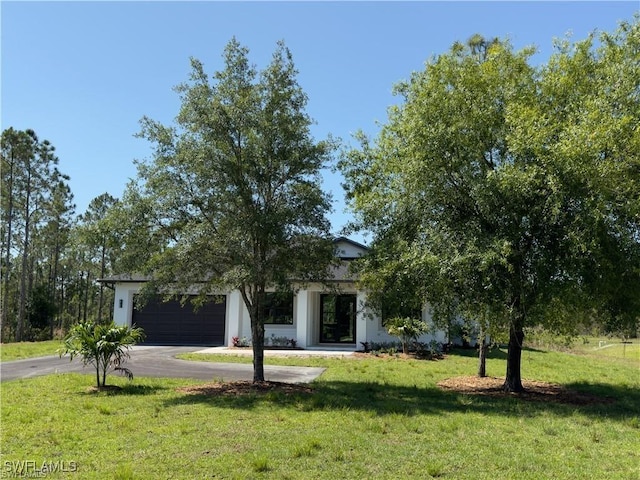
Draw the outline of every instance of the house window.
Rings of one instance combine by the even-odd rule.
[[[293,293],[291,292],[286,293],[278,292],[270,292],[265,294],[265,303],[264,312],[265,324],[276,325],[293,325]]]

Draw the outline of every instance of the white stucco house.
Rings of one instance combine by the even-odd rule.
[[[349,262],[367,253],[367,247],[344,237],[335,239],[336,254],[341,260],[340,266],[331,272],[325,282],[295,286],[294,291],[290,296],[269,296],[266,314],[268,319],[265,325],[265,339],[276,338],[295,339],[297,347],[304,348],[327,349],[336,348],[357,350],[362,348],[362,342],[392,342],[398,340],[388,334],[382,324],[381,319],[373,315],[366,307],[366,292],[358,289],[354,280],[349,273]],[[250,318],[239,291],[219,292],[218,296],[212,296],[212,301],[195,310],[189,303],[182,306],[179,301],[151,301],[140,309],[136,308],[134,300],[146,280],[141,276],[118,275],[100,280],[115,289],[114,306],[114,321],[121,325],[138,325],[146,331],[146,344],[169,345],[233,345],[233,337],[251,339]],[[424,335],[419,341],[427,342],[434,340],[444,343],[445,335],[442,331],[432,335]],[[422,314],[425,321],[431,321],[426,305]]]

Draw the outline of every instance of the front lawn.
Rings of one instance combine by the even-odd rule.
[[[599,336],[582,336],[574,338],[570,340],[543,332],[535,332],[527,338],[526,343],[535,348],[541,348],[545,350],[551,350],[566,351],[583,355],[600,358],[605,356],[628,360],[630,364],[634,362],[640,365],[640,339],[636,338],[623,341],[619,337]]]
[[[0,344],[0,361],[9,361],[43,356],[54,355],[56,354],[56,350],[62,346],[62,342],[59,340],[48,340],[50,341],[30,342],[26,342],[4,343]]]
[[[349,479],[376,478],[527,479],[638,478],[640,472],[640,378],[637,364],[546,351],[526,350],[523,355],[523,378],[559,383],[569,388],[605,398],[603,403],[572,405],[459,394],[441,390],[436,383],[446,378],[474,374],[476,360],[472,352],[457,352],[437,361],[369,357],[336,359],[302,358],[267,358],[265,363],[323,366],[328,369],[312,386],[313,392],[276,391],[238,395],[189,394],[202,382],[173,379],[136,378],[132,383],[113,375],[107,381],[122,387],[120,391],[94,392],[92,375],[67,374],[1,383],[3,476],[22,461],[57,462],[68,471],[49,474],[46,478],[198,478]],[[488,361],[488,375],[504,375],[504,351],[494,351]],[[227,361],[248,361],[241,358],[223,357]]]
[[[632,339],[627,341],[622,341],[618,338],[600,337],[591,337],[583,340],[582,342],[576,341],[571,351],[578,351],[583,354],[591,356],[602,356],[615,357],[619,359],[626,359],[635,362],[640,362],[640,340],[636,339]]]

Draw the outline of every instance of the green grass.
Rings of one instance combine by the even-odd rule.
[[[621,359],[628,359],[633,361],[640,362],[640,339],[633,339],[623,343],[620,339],[607,337],[585,337],[572,342],[571,351],[581,353],[587,355],[598,356],[615,357]]]
[[[576,389],[613,398],[615,403],[583,406],[530,402],[514,398],[475,397],[440,391],[435,384],[444,377],[474,374],[476,363],[474,352],[460,351],[437,362],[374,357],[362,359],[267,358],[267,364],[315,365],[328,368],[316,382],[314,394],[287,396],[276,391],[262,396],[216,397],[180,393],[177,387],[198,384],[192,380],[137,378],[132,383],[113,375],[108,382],[122,386],[119,392],[89,392],[94,380],[91,375],[66,374],[0,383],[2,428],[0,436],[4,473],[11,462],[31,460],[77,462],[77,472],[48,474],[47,478],[172,478],[303,479],[328,478],[569,479],[628,479],[640,476],[640,365],[613,358],[597,358],[552,351],[526,350],[523,355],[523,377],[561,383]],[[489,376],[504,375],[504,351],[493,351],[487,363]],[[208,361],[251,361],[245,357],[207,356]]]
[[[43,356],[54,355],[56,354],[56,350],[62,346],[62,342],[59,340],[49,340],[51,341],[32,342],[0,343],[0,361],[9,361]]]

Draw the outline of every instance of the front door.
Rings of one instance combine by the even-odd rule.
[[[356,338],[355,333],[356,309],[356,295],[337,295],[321,294],[320,331],[320,343],[355,343]]]

